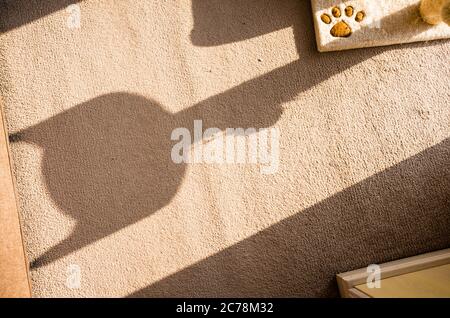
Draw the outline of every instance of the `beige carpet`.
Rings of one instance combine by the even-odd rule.
[[[302,0],[80,1],[81,28],[69,28],[66,21],[72,13],[64,9],[74,1],[39,1],[13,0],[1,2],[0,82],[11,138],[27,251],[33,263],[31,273],[34,296],[337,296],[334,274],[450,246],[450,70],[448,41],[322,54],[316,52],[310,3]],[[204,127],[277,127],[281,133],[279,170],[276,174],[262,175],[257,164],[174,164],[170,158],[172,130],[178,127],[192,128],[194,119],[203,119]],[[74,264],[81,272],[81,285],[74,289],[70,282]]]

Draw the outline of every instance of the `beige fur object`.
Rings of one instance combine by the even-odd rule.
[[[450,0],[422,0],[420,8],[422,16],[425,22],[429,23],[434,25],[439,23],[444,22],[450,25]]]

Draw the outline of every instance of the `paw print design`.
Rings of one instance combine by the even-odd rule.
[[[345,21],[341,19],[342,15],[341,9],[337,5],[331,9],[331,15],[326,13],[322,14],[321,17],[322,22],[329,25],[333,23],[333,17],[340,20],[335,23],[330,31],[330,33],[333,37],[337,37],[342,38],[350,37],[353,31],[349,24]],[[364,11],[360,11],[355,14],[356,11],[353,6],[347,6],[344,11],[346,18],[353,18],[357,23],[361,23],[364,19],[366,15]]]

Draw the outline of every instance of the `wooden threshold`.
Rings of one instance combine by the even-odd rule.
[[[387,278],[381,280],[381,288],[368,288],[367,284],[363,284],[356,286],[356,289],[373,298],[450,298],[450,264],[446,264],[439,266],[433,267],[413,272]]]
[[[31,291],[28,270],[28,265],[23,242],[17,201],[16,196],[15,182],[12,170],[11,159],[9,151],[8,135],[4,115],[2,102],[0,99],[0,202],[0,298],[24,298],[31,297]]]
[[[366,268],[356,270],[336,275],[341,296],[345,298],[382,297],[450,297],[449,293],[450,289],[446,287],[442,277],[446,277],[446,282],[450,282],[450,265],[450,249],[441,250],[429,253],[382,264],[379,265],[380,269],[381,288],[369,288],[366,284],[369,274]],[[418,288],[413,292],[411,288]]]

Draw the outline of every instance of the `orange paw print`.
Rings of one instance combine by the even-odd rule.
[[[326,13],[322,14],[321,17],[322,22],[326,24],[332,24],[334,20],[338,19],[334,24],[329,33],[334,37],[350,37],[353,31],[349,24],[345,20],[341,19],[342,15],[341,9],[337,6],[332,8],[331,15]],[[346,6],[344,12],[344,13],[347,18],[353,18],[359,23],[363,21],[366,15],[364,11],[359,11],[355,14],[356,10],[351,6]]]

